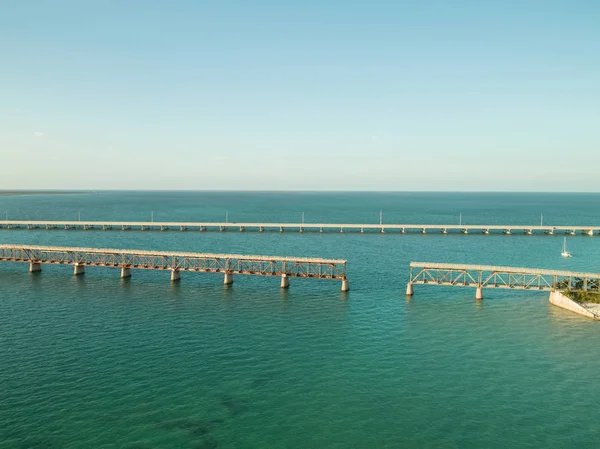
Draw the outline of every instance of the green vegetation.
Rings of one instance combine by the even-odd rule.
[[[600,292],[578,291],[563,291],[562,293],[569,298],[579,303],[593,303],[600,304]]]

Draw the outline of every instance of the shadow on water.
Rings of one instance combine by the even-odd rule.
[[[219,418],[209,419],[207,420],[199,418],[183,418],[179,419],[176,419],[164,421],[155,425],[156,428],[166,430],[185,431],[194,441],[192,447],[202,449],[213,449],[218,447],[218,442],[214,436],[211,433],[216,425],[224,423],[224,419]]]
[[[150,443],[133,443],[123,447],[123,449],[153,449],[154,446]]]
[[[234,293],[233,286],[233,284],[224,284],[222,289],[223,299],[228,301],[232,301]]]
[[[53,449],[59,447],[56,442],[49,438],[34,438],[26,437],[19,442],[17,447],[21,449]]]
[[[200,441],[196,443],[191,447],[194,449],[214,449],[218,448],[219,444],[217,440],[212,436],[208,435]]]
[[[248,409],[247,403],[238,397],[230,395],[226,395],[221,398],[221,403],[228,411],[232,417],[237,416],[244,412]]]
[[[278,371],[273,373],[265,373],[256,378],[252,381],[250,385],[252,389],[262,389],[267,387],[271,387],[275,382],[276,384],[278,378],[280,374]]]

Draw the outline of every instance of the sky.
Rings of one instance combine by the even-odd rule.
[[[314,1],[88,0],[0,0],[0,189],[269,190],[498,191],[600,191],[600,2],[595,0],[411,1]]]

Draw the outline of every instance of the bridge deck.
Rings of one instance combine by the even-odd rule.
[[[438,232],[459,231],[463,233],[475,232],[486,233],[501,231],[505,233],[520,232],[528,234],[539,232],[550,234],[557,232],[564,232],[568,234],[581,233],[589,235],[600,232],[600,225],[570,225],[552,226],[508,224],[416,224],[330,223],[308,223],[244,222],[182,222],[164,221],[160,222],[150,221],[63,221],[41,220],[0,220],[0,228],[16,228],[49,229],[63,227],[67,229],[107,229],[120,228],[126,230],[164,230],[169,229],[192,230],[224,230],[237,228],[241,231],[246,230],[294,230],[298,231],[309,230],[351,230],[358,231],[373,230],[381,232],[390,231],[419,231],[423,233],[430,231]]]
[[[499,288],[522,289],[600,291],[600,273],[574,272],[570,271],[497,266],[439,263],[421,262],[410,262],[410,272],[409,291],[411,284],[425,284],[475,287],[479,289],[484,288]]]
[[[233,274],[268,276],[282,276],[282,287],[288,287],[288,277],[297,277],[342,280],[342,290],[348,290],[348,282],[346,276],[346,260],[315,258],[203,253],[93,248],[18,245],[2,244],[0,248],[0,261],[30,262],[32,271],[39,271],[42,264],[69,264],[75,266],[76,274],[82,274],[84,266],[115,267],[127,269],[169,270],[177,274],[172,279],[179,279],[179,271],[225,273],[225,283],[231,283]]]

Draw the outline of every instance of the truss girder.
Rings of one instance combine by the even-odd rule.
[[[411,267],[410,281],[414,284],[428,284],[458,286],[467,286],[487,288],[554,290],[559,289],[563,290],[600,291],[600,274],[588,273],[566,272],[562,271],[504,267],[482,266],[471,266],[457,265],[453,267],[449,264],[432,264],[428,266],[424,263],[412,263]]]
[[[269,276],[281,276],[329,279],[346,280],[346,260],[297,258],[265,256],[216,255],[197,253],[154,253],[150,251],[118,250],[111,250],[76,248],[37,247],[14,245],[0,245],[0,260],[6,261],[51,264],[74,264],[92,266],[133,268],[142,269],[224,273]]]

